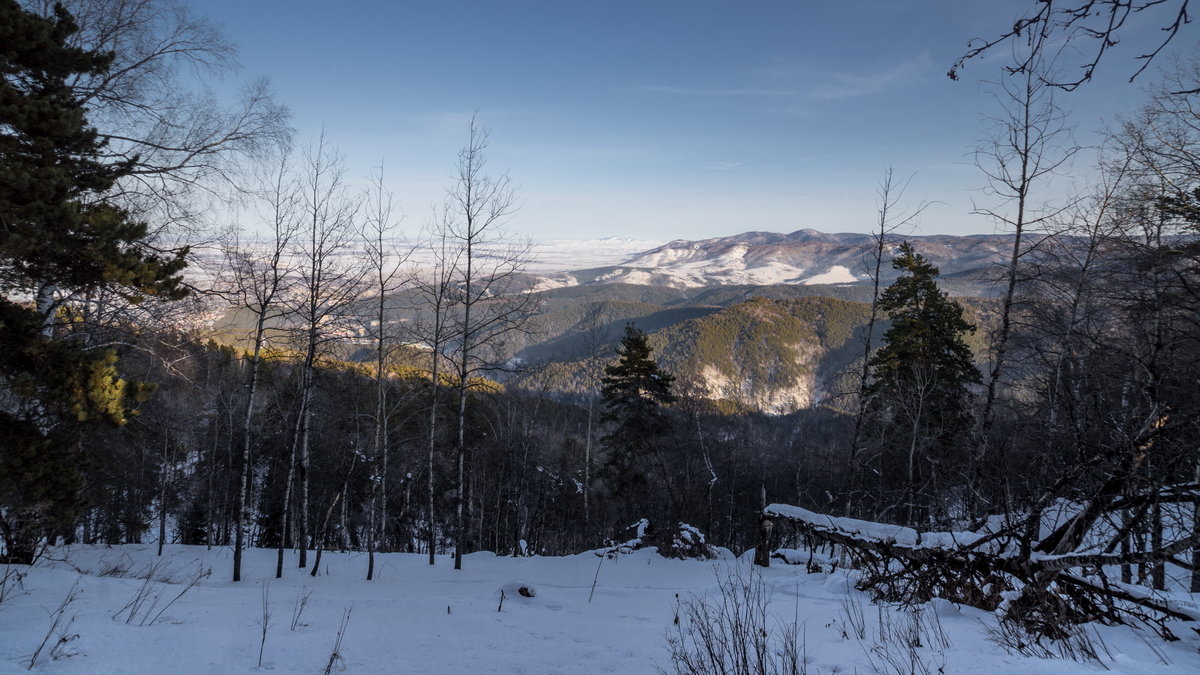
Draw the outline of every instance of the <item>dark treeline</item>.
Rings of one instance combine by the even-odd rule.
[[[587,407],[539,396],[494,391],[477,393],[468,418],[467,550],[562,555],[633,537],[626,529],[643,516],[655,524],[682,521],[698,527],[717,545],[743,549],[753,544],[753,527],[762,492],[808,503],[834,489],[837,442],[848,420],[822,411],[807,411],[784,417],[716,414],[705,401],[683,400],[666,412],[664,431],[637,464],[646,477],[635,494],[613,495],[602,478],[593,482],[589,511],[584,508]],[[74,452],[84,463],[81,508],[59,532],[65,540],[116,545],[156,539],[161,521],[168,542],[229,546],[233,543],[248,362],[245,354],[216,343],[185,342],[169,354],[133,351],[121,360],[129,376],[159,384],[155,393],[122,428],[79,427]],[[386,520],[380,523],[378,550],[426,553],[431,527],[438,554],[453,550],[454,477],[454,427],[438,430],[433,514],[426,498],[429,379],[400,368],[386,379],[389,462],[386,475],[371,463],[377,390],[370,365],[331,360],[317,368],[313,397],[310,522],[316,523],[307,546],[365,550],[369,537],[372,480],[386,482]],[[299,546],[295,524],[283,533],[282,502],[299,401],[302,364],[293,358],[264,360],[259,388],[250,476],[248,544],[262,547]],[[453,415],[452,387],[443,385],[440,405],[447,416]]]

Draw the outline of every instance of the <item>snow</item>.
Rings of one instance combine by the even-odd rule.
[[[648,284],[653,283],[680,288],[691,288],[712,285],[768,285],[801,282],[805,269],[777,261],[754,261],[747,259],[754,251],[745,243],[732,245],[715,255],[697,243],[679,241],[677,245],[669,245],[634,256],[622,263],[628,267],[615,270],[599,281]]]
[[[240,672],[321,673],[328,662],[342,619],[351,611],[334,673],[650,673],[671,668],[665,632],[673,626],[677,600],[716,594],[720,579],[759,573],[769,593],[770,630],[796,622],[811,673],[870,673],[882,622],[901,622],[901,609],[875,607],[854,587],[852,571],[807,574],[804,565],[781,565],[752,573],[747,556],[702,562],[664,559],[648,548],[608,559],[591,552],[569,557],[498,557],[487,552],[467,555],[461,572],[452,569],[450,558],[439,556],[435,567],[416,554],[378,554],[376,581],[365,581],[365,554],[326,552],[316,578],[295,568],[295,555],[288,552],[285,579],[273,580],[274,550],[247,551],[242,583],[230,583],[231,551],[171,545],[160,560],[151,545],[129,545],[111,548],[80,546],[53,550],[17,584],[10,575],[7,594],[0,604],[0,673],[25,673],[26,661],[47,634],[52,614],[76,582],[79,595],[64,614],[76,618],[65,631],[67,656],[53,660],[49,653],[58,636],[53,634],[33,670],[44,673],[235,673]],[[951,646],[922,645],[917,656],[949,673],[1045,673],[1105,672],[1100,665],[1011,655],[986,638],[986,627],[996,623],[991,614],[941,601],[929,604],[924,621],[938,620]],[[1184,639],[1168,644],[1123,627],[1095,626],[1114,658],[1105,665],[1115,673],[1200,673],[1197,636],[1184,626],[1175,632]],[[156,621],[128,621],[125,607],[144,586],[159,601],[147,600],[138,616],[161,614]],[[848,613],[856,608],[863,618],[866,640],[843,635]],[[270,613],[261,669],[257,667],[264,593]],[[297,599],[311,593],[294,632],[290,626]],[[182,582],[213,570],[163,611],[164,605],[186,588]],[[137,578],[153,571],[150,582]],[[594,599],[587,601],[595,578]]]
[[[950,549],[968,546],[985,536],[974,532],[918,532],[913,528],[843,517],[836,517],[818,513],[797,506],[782,504],[771,504],[763,510],[766,514],[800,521],[864,539],[892,543],[912,548],[946,548]]]
[[[912,528],[841,517],[835,517],[810,511],[801,507],[783,504],[771,504],[763,511],[768,515],[783,517],[825,527],[852,535],[914,547],[917,543],[917,532]]]
[[[848,267],[834,264],[818,275],[798,264],[796,260],[785,255],[763,255],[761,247],[744,242],[711,249],[702,242],[679,241],[631,257],[623,263],[623,267],[597,280],[601,282],[652,283],[679,288],[690,288],[714,285],[852,284],[859,281]]]
[[[823,273],[810,276],[805,268],[779,261],[748,263],[745,258],[747,251],[744,247],[736,247],[719,256],[709,258],[688,256],[689,250],[670,249],[634,259],[626,263],[630,267],[620,267],[596,279],[600,282],[614,283],[657,284],[680,288],[694,288],[712,285],[851,284],[859,281],[848,268],[840,265],[831,266]],[[561,275],[553,282],[563,285],[569,282]]]
[[[534,292],[539,292],[578,285],[578,280],[575,276],[564,273],[558,275],[547,277],[539,277],[531,290]]]
[[[642,518],[630,528],[636,530],[636,538],[640,539],[644,538],[649,527],[649,523],[648,519]]]
[[[833,265],[826,272],[803,279],[800,283],[805,285],[828,284],[849,284],[859,281],[847,267],[839,265]]]
[[[713,285],[773,285],[799,282],[806,271],[802,268],[776,261],[754,264],[747,263],[744,256],[747,252],[746,247],[735,247],[729,251],[712,259],[693,255],[694,251],[678,249],[672,249],[637,258],[626,263],[632,267],[615,270],[599,280],[610,282],[635,283],[655,283],[680,288],[692,288]]]

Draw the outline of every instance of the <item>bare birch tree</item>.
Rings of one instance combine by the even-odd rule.
[[[434,213],[429,224],[426,243],[430,259],[425,267],[417,272],[413,281],[417,296],[416,319],[413,328],[413,337],[429,350],[429,395],[427,403],[426,469],[427,473],[427,542],[429,565],[435,564],[438,526],[435,485],[437,448],[439,425],[439,390],[442,383],[444,354],[451,339],[452,321],[450,314],[457,300],[455,288],[455,275],[462,251],[452,242],[444,210]]]
[[[1042,187],[1076,152],[1065,113],[1055,100],[1053,88],[1044,79],[1051,66],[1040,62],[1041,56],[1030,67],[997,83],[995,96],[1002,113],[992,119],[993,133],[976,151],[976,163],[987,179],[985,194],[998,200],[994,206],[975,206],[974,213],[984,215],[1012,234],[1012,243],[1001,277],[1004,290],[1000,312],[1000,325],[990,336],[990,368],[982,414],[979,418],[978,447],[975,458],[977,483],[991,446],[990,432],[994,423],[998,391],[1008,365],[1010,340],[1021,280],[1021,258],[1039,243],[1029,244],[1030,231],[1043,226],[1065,207],[1054,208],[1036,200],[1033,194],[1035,187]]]
[[[505,225],[517,208],[515,192],[506,174],[492,175],[486,172],[486,152],[490,133],[471,118],[467,145],[459,152],[454,183],[447,193],[445,209],[450,236],[461,251],[456,277],[458,320],[453,358],[458,399],[456,455],[457,485],[455,520],[455,569],[460,569],[466,544],[467,454],[466,432],[468,399],[477,379],[500,366],[505,338],[522,329],[534,306],[531,296],[520,288],[519,277],[529,259],[530,243],[516,240],[505,232]]]
[[[356,207],[347,197],[341,158],[327,143],[323,134],[306,153],[300,188],[301,231],[294,252],[299,267],[297,290],[293,297],[297,343],[302,352],[300,367],[300,396],[284,498],[282,539],[289,532],[292,482],[298,483],[299,494],[296,535],[299,549],[299,567],[306,568],[309,530],[309,478],[311,407],[317,361],[325,346],[343,336],[350,305],[359,292],[363,273],[347,255],[352,239]],[[285,545],[281,539],[280,555]]]
[[[391,193],[385,189],[383,166],[372,177],[364,198],[366,204],[361,233],[365,248],[366,280],[373,298],[366,331],[375,347],[375,403],[373,440],[370,467],[369,523],[367,537],[368,561],[367,581],[374,579],[375,553],[381,541],[386,542],[388,516],[387,507],[387,488],[389,461],[387,386],[387,370],[390,350],[394,347],[395,335],[388,328],[387,308],[388,296],[400,290],[405,280],[402,271],[410,253],[400,250],[397,244],[399,222]]]
[[[583,394],[587,407],[587,413],[585,433],[583,496],[584,522],[586,535],[591,536],[591,527],[592,503],[591,494],[593,478],[594,447],[597,416],[596,405],[599,398],[599,385],[604,373],[605,362],[600,356],[603,348],[611,344],[602,322],[603,312],[598,305],[591,312],[582,331],[582,339],[585,356],[583,362]]]
[[[296,209],[296,187],[290,174],[290,150],[284,150],[268,183],[258,194],[259,203],[264,207],[259,220],[267,225],[264,240],[241,243],[236,237],[224,247],[224,255],[229,275],[224,292],[237,311],[247,313],[253,317],[253,327],[250,337],[250,360],[242,430],[241,472],[237,491],[233,581],[240,581],[247,491],[249,482],[254,430],[253,419],[262,353],[270,328],[284,317],[288,310],[285,303],[291,272],[289,252],[297,232]]]
[[[210,80],[227,78],[238,70],[237,49],[216,24],[194,13],[186,4],[177,0],[63,0],[81,29],[70,38],[75,46],[114,54],[114,63],[105,73],[79,74],[69,83],[88,109],[88,118],[107,142],[111,160],[132,160],[135,170],[118,188],[126,206],[141,214],[152,210],[161,222],[194,223],[193,197],[218,189],[241,190],[235,181],[243,175],[244,159],[266,159],[290,134],[287,108],[275,102],[267,79],[248,81],[232,101],[220,100],[207,85]],[[52,13],[55,0],[34,0],[31,4],[44,14]],[[192,74],[192,81],[179,76],[184,69]]]
[[[217,195],[244,192],[238,179],[246,177],[248,169],[271,157],[290,136],[288,109],[276,102],[266,79],[248,82],[233,103],[220,101],[206,85],[214,78],[232,76],[238,68],[237,50],[216,25],[196,15],[180,0],[61,0],[79,28],[66,39],[70,46],[113,55],[113,64],[102,72],[75,73],[65,83],[86,111],[87,118],[105,144],[99,158],[109,163],[128,162],[132,168],[103,197],[151,224],[149,239],[157,248],[178,250],[193,240],[203,210],[197,202]],[[75,305],[86,319],[128,325],[144,319],[180,321],[182,312],[200,313],[182,305],[172,313],[161,302],[130,303],[122,295],[103,291],[68,296],[58,284],[45,284],[35,290],[38,307],[52,317],[59,306]],[[53,16],[57,0],[27,0],[21,4],[45,16]],[[191,255],[189,265],[194,269],[203,265],[205,259]],[[137,345],[131,330],[125,341]],[[192,79],[180,76],[187,69]]]

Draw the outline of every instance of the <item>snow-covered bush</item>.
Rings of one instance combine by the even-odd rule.
[[[662,542],[659,547],[659,553],[665,557],[673,558],[709,560],[717,557],[715,550],[706,541],[705,535],[697,528],[686,523],[680,522],[676,531],[672,534],[670,542]]]
[[[652,528],[649,520],[643,518],[626,529],[635,531],[635,537],[619,543],[609,541],[609,546],[596,553],[611,558],[617,555],[624,555],[649,546],[654,546],[659,554],[668,558],[709,560],[718,558],[717,550],[707,543],[704,533],[694,526],[682,522],[678,523],[677,529],[662,531]]]
[[[630,526],[625,530],[633,530],[636,535],[632,538],[620,543],[609,539],[606,546],[595,553],[611,559],[618,555],[627,555],[647,545],[646,539],[650,526],[649,519],[643,518]]]

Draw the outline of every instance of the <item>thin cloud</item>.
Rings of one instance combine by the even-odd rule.
[[[916,58],[897,64],[889,69],[864,73],[846,73],[834,74],[830,76],[831,81],[813,86],[806,94],[812,98],[819,100],[833,100],[874,95],[901,88],[923,81],[931,68],[931,60],[927,54],[922,54]]]
[[[796,91],[777,89],[717,89],[695,88],[661,85],[644,85],[638,88],[640,91],[691,96],[718,97],[763,96],[788,96],[797,95]]]
[[[932,70],[932,58],[925,53],[887,68],[860,72],[843,72],[817,71],[808,67],[782,69],[778,67],[763,71],[773,79],[785,78],[793,81],[794,87],[760,88],[755,87],[709,88],[672,85],[645,85],[637,87],[638,91],[661,94],[700,97],[765,97],[790,98],[806,101],[832,101],[875,95],[910,86],[925,81]]]

